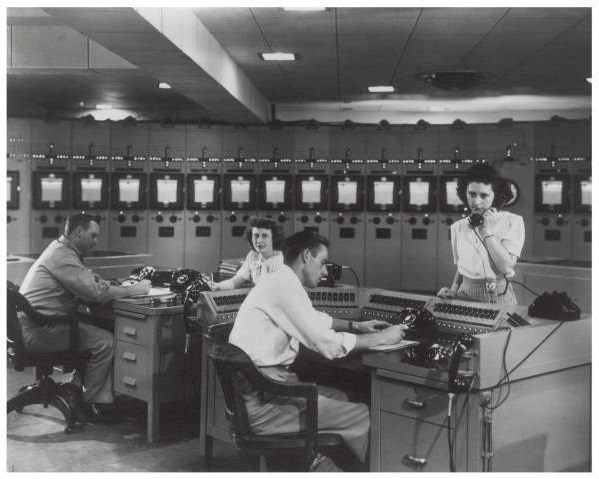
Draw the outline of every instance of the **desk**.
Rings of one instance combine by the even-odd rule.
[[[199,354],[198,349],[199,341],[194,341],[196,335],[192,336],[192,356],[188,357],[184,354],[185,330],[182,315],[183,305],[162,303],[153,305],[148,297],[142,298],[124,298],[114,302],[115,322],[114,332],[116,343],[114,370],[114,392],[143,400],[147,403],[147,438],[150,443],[159,439],[160,404],[185,399],[186,380],[191,380],[195,390],[199,379]],[[193,370],[189,371],[189,364],[194,364]]]
[[[456,470],[466,472],[485,471],[482,456],[484,446],[483,425],[488,424],[491,438],[492,471],[515,472],[590,471],[591,449],[591,359],[590,316],[578,321],[563,324],[546,342],[511,375],[510,393],[506,402],[486,416],[482,406],[492,396],[494,405],[499,398],[494,386],[502,376],[501,353],[507,335],[503,330],[475,336],[475,363],[473,368],[479,375],[471,392],[457,396],[451,428],[456,438]],[[435,472],[448,471],[449,460],[446,423],[448,403],[446,374],[403,364],[400,352],[364,354],[363,363],[373,368],[371,376],[371,409],[370,466],[372,472]],[[532,327],[514,329],[506,357],[507,370],[511,369],[555,328],[557,321],[547,321]]]
[[[456,398],[451,430],[455,438],[456,471],[487,471],[487,465],[481,456],[483,449],[483,428],[492,435],[492,471],[533,471],[590,470],[591,444],[591,318],[588,314],[576,321],[560,323],[554,321],[528,317],[525,306],[511,306],[508,311],[519,313],[527,322],[528,326],[510,327],[503,313],[481,332],[468,315],[443,320],[445,333],[456,336],[470,326],[475,342],[458,367],[476,373],[471,391]],[[371,421],[370,440],[370,470],[374,472],[450,471],[446,423],[448,402],[447,389],[448,379],[447,366],[435,367],[417,366],[404,361],[403,350],[384,353],[367,353],[351,358],[348,364],[355,370],[369,369]],[[207,467],[210,463],[214,438],[232,443],[224,413],[224,399],[214,371],[203,354],[200,447],[200,452]],[[403,293],[360,288],[355,296],[360,301],[350,305],[340,304],[330,311],[347,312],[348,317],[390,319],[391,314],[403,307],[402,302],[412,305],[426,297],[408,297]],[[205,305],[198,305],[198,317],[205,320],[204,326],[233,320],[243,298],[239,291],[207,293]],[[497,383],[503,376],[502,362],[508,331],[510,336],[505,358],[507,370],[519,367],[510,374],[511,390],[508,400],[489,415],[481,406],[492,396],[493,404],[497,403]],[[431,298],[423,303],[433,313],[436,305],[459,304]],[[494,308],[487,304],[467,303],[473,307]],[[324,301],[324,294],[318,294],[312,302]],[[227,296],[216,303],[210,297]],[[336,295],[338,302],[345,301],[345,295]],[[373,309],[381,299],[385,300],[383,305]]]

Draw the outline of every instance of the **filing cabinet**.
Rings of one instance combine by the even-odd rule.
[[[159,413],[161,404],[185,399],[185,391],[190,389],[184,381],[191,381],[191,391],[199,390],[200,362],[200,342],[192,341],[190,350],[192,357],[186,358],[184,350],[185,342],[185,331],[181,304],[170,305],[156,300],[152,304],[148,298],[127,298],[115,301],[115,336],[114,389],[116,394],[122,394],[145,401],[147,405],[147,431],[148,443],[157,440],[159,435]]]

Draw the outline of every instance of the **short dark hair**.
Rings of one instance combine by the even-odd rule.
[[[262,228],[271,230],[272,235],[273,249],[276,250],[281,250],[285,240],[282,227],[278,225],[275,221],[269,218],[259,217],[255,216],[250,218],[248,226],[246,229],[246,239],[252,249],[254,249],[252,239],[252,228]]]
[[[285,246],[283,251],[285,264],[290,265],[294,262],[305,249],[309,249],[314,256],[321,246],[329,247],[329,242],[327,238],[311,230],[303,230],[292,235],[285,240]]]
[[[94,216],[87,214],[81,213],[79,214],[72,215],[67,218],[64,228],[64,235],[67,236],[71,235],[78,227],[82,227],[84,229],[88,229],[91,221],[94,221]]]
[[[482,163],[472,165],[466,172],[465,175],[459,177],[457,189],[457,194],[464,204],[468,206],[467,191],[468,185],[473,182],[490,185],[495,195],[492,206],[498,208],[502,207],[513,198],[513,194],[508,182],[498,174],[494,167],[489,164]]]

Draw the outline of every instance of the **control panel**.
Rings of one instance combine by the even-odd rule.
[[[496,329],[501,319],[506,316],[506,306],[500,304],[488,303],[478,303],[455,300],[444,300],[439,298],[433,297],[426,308],[433,314],[436,319],[437,325],[440,330],[460,334],[460,333],[479,334],[489,332]]]
[[[431,300],[430,296],[414,294],[378,289],[364,289],[362,292],[362,320],[369,320],[375,319],[396,323],[400,320],[400,313],[407,309],[422,309],[426,307]]]
[[[234,321],[237,313],[241,305],[247,296],[250,288],[239,289],[223,291],[209,291],[201,293],[198,301],[197,308],[198,320],[202,323],[206,325],[223,322],[230,322]]]
[[[310,299],[315,309],[324,312],[337,319],[360,320],[359,303],[359,289],[352,287],[318,287],[307,290]]]

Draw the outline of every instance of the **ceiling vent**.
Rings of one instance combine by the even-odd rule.
[[[437,88],[445,90],[464,90],[472,88],[483,82],[484,76],[477,72],[470,70],[456,70],[452,71],[427,72],[415,74],[415,77],[420,80],[430,84]]]

